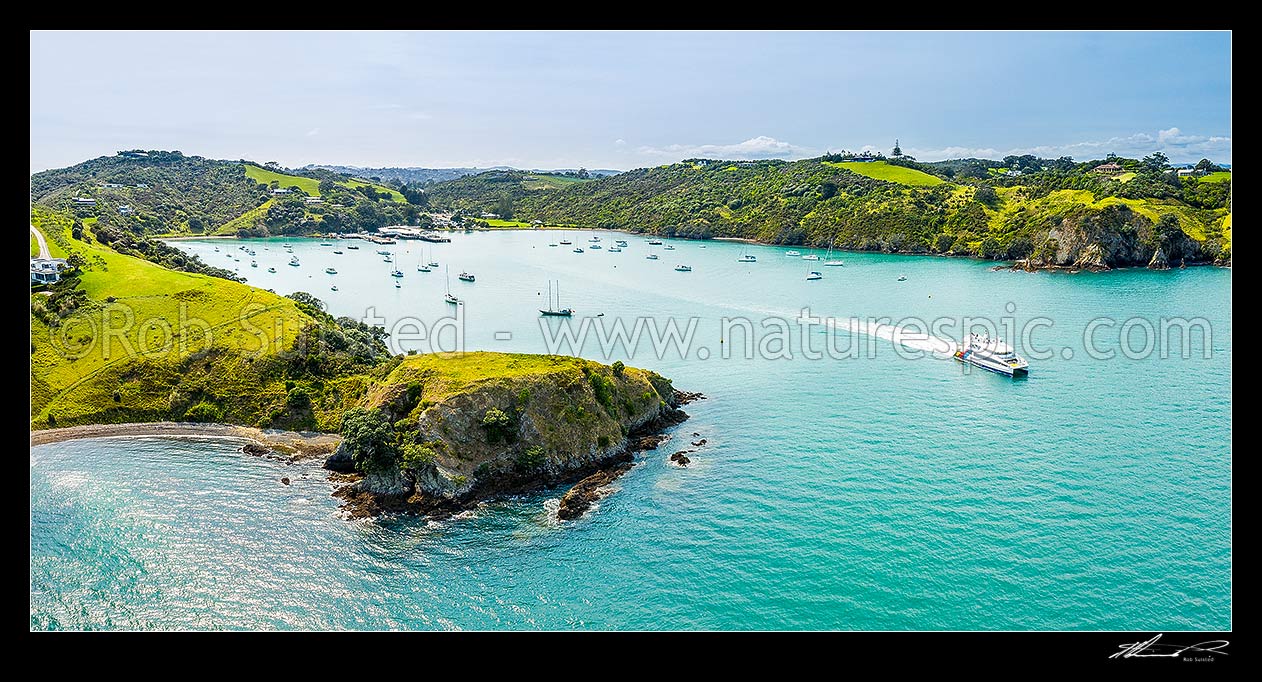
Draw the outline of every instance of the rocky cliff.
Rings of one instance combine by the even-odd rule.
[[[681,398],[666,378],[645,370],[563,356],[520,355],[481,352],[446,356],[409,356],[365,397],[360,408],[345,418],[343,446],[328,460],[327,468],[364,475],[340,493],[353,513],[367,516],[387,509],[442,514],[463,508],[476,500],[579,478],[627,459],[637,437],[682,421],[686,416],[677,408]]]
[[[1155,222],[1123,205],[1115,205],[1100,210],[1080,211],[1063,217],[1043,233],[1031,256],[1017,263],[1019,269],[1067,269],[1100,271],[1114,268],[1142,266],[1160,269],[1215,260],[1199,244],[1184,233],[1177,219],[1167,215]]]

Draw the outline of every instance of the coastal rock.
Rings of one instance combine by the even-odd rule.
[[[1166,270],[1170,269],[1170,265],[1164,250],[1159,246],[1155,251],[1147,266],[1149,269],[1158,270]]]
[[[575,485],[561,498],[557,513],[558,518],[562,520],[571,520],[582,516],[593,504],[608,493],[604,488],[631,469],[634,464],[632,461],[623,461],[615,465],[584,478]]]
[[[688,392],[677,390],[675,390],[673,395],[675,402],[675,406],[683,406],[696,401],[705,399],[707,397],[698,392]]]
[[[668,437],[663,432],[689,418],[678,406],[702,396],[675,390],[667,378],[635,367],[612,367],[579,358],[556,356],[521,356],[492,353],[467,353],[457,358],[410,356],[365,397],[363,408],[382,423],[357,422],[355,434],[347,434],[345,443],[363,443],[380,432],[396,455],[382,463],[379,450],[372,450],[378,469],[336,492],[352,515],[366,515],[395,510],[441,517],[490,499],[587,478],[630,464],[636,451],[655,448]],[[350,475],[359,458],[348,444],[329,457],[324,468]],[[571,511],[581,506],[582,490],[572,497]]]
[[[255,456],[267,456],[271,454],[272,450],[260,444],[251,442],[242,446],[241,451],[245,454]]]
[[[694,447],[699,447],[704,446],[708,441],[703,438],[697,441],[692,441],[690,444]]]
[[[287,486],[291,485],[291,480],[287,477],[283,477],[279,480],[282,484]]]
[[[683,450],[672,454],[669,459],[671,462],[675,463],[679,466],[685,468],[687,467],[691,460],[686,455],[687,453],[696,452],[691,450]]]
[[[346,446],[342,444],[324,461],[323,468],[334,472],[347,474],[356,472],[352,454]]]

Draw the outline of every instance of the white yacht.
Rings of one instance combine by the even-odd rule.
[[[1011,347],[1000,339],[994,339],[974,333],[964,340],[953,356],[957,359],[990,371],[1013,377],[1028,375],[1028,363],[1017,355]]]
[[[692,268],[688,265],[682,264],[678,264],[674,269],[681,272],[691,272]]]
[[[607,248],[607,252],[614,253],[619,253],[622,251],[621,247],[615,246]]]
[[[818,271],[810,271],[806,277],[806,280],[810,281],[823,279],[822,273]]]
[[[603,249],[601,245],[596,243],[592,243],[589,247],[590,250],[598,250]]]
[[[289,262],[288,264],[291,266],[299,266],[300,264],[299,260],[297,256],[293,256]]]
[[[788,257],[796,257],[801,255],[800,251],[794,250],[789,250],[784,254]]]
[[[661,245],[663,244],[662,240],[654,238],[653,239],[649,239],[647,243],[650,245]]]
[[[814,261],[818,261],[821,259],[818,255],[812,253],[801,256],[801,260]]]

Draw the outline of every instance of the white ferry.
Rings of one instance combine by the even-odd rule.
[[[1028,363],[1017,355],[1014,350],[1000,339],[991,339],[974,333],[964,340],[954,355],[956,359],[990,371],[1014,377],[1028,375]]]

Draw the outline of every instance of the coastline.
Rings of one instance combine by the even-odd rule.
[[[242,438],[288,455],[295,460],[327,455],[336,449],[341,441],[340,435],[315,432],[298,432],[223,424],[180,422],[145,422],[141,423],[95,424],[30,431],[30,445],[34,446],[88,438],[132,437],[150,436]]]

